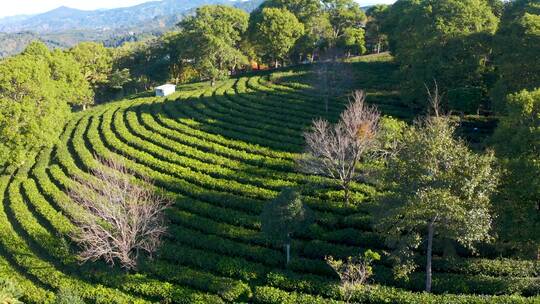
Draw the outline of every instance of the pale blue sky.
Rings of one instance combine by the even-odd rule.
[[[101,8],[110,8],[130,6],[149,1],[150,0],[68,0],[9,0],[5,1],[1,1],[0,8],[0,17],[10,16],[24,14],[35,14],[44,12],[62,6],[66,6],[79,9],[90,10]],[[385,3],[389,4],[395,2],[395,0],[355,0],[363,6],[379,3]]]

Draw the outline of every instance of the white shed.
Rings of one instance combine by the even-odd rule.
[[[155,88],[155,93],[157,97],[162,97],[167,96],[175,92],[176,90],[176,86],[172,84],[166,84]]]

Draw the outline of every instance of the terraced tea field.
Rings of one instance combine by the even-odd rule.
[[[352,256],[365,248],[385,250],[383,239],[371,229],[371,222],[376,221],[369,212],[376,189],[368,184],[355,184],[356,207],[342,207],[337,186],[328,179],[296,173],[295,160],[303,145],[302,133],[316,117],[338,118],[346,99],[334,99],[327,114],[316,90],[309,85],[309,71],[305,68],[271,74],[262,74],[223,81],[212,87],[207,84],[182,85],[176,94],[167,98],[141,97],[108,104],[74,115],[54,149],[42,151],[36,160],[28,163],[12,177],[0,180],[2,203],[0,207],[0,274],[13,279],[24,288],[24,301],[31,303],[53,302],[55,292],[64,287],[76,290],[90,303],[326,303],[340,300],[336,279],[323,259],[328,254],[340,257]],[[80,208],[69,200],[65,193],[66,188],[78,186],[75,177],[84,177],[98,165],[93,155],[122,159],[136,174],[148,176],[175,199],[175,206],[168,212],[169,230],[165,241],[156,259],[143,261],[137,274],[127,273],[99,262],[80,265],[75,258],[76,249],[67,236],[75,229],[73,220],[82,215]],[[460,296],[455,299],[465,303],[479,299],[490,301],[539,301],[534,296],[540,293],[540,266],[534,262],[463,257],[451,262],[435,258],[433,293],[506,295],[514,293],[518,296],[487,298]],[[287,185],[301,188],[307,204],[315,213],[316,221],[310,231],[293,242],[293,260],[286,270],[282,249],[268,244],[260,234],[259,215],[263,205]],[[383,113],[406,119],[414,117],[412,111],[400,102],[397,83],[392,77],[393,63],[384,61],[357,63],[357,80],[352,86],[368,90],[368,102],[377,103]],[[393,280],[389,262],[384,260],[376,267],[373,290],[358,293],[356,300],[374,303],[385,301],[390,303],[441,302],[442,296],[416,298],[410,291],[422,291],[424,274],[419,270],[407,282]]]

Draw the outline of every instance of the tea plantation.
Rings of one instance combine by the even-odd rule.
[[[370,213],[377,190],[372,184],[354,184],[354,206],[343,206],[338,185],[325,178],[298,173],[294,160],[303,149],[303,133],[317,116],[336,120],[347,101],[344,96],[354,88],[367,90],[367,102],[376,104],[383,114],[410,121],[414,119],[417,112],[400,101],[398,81],[394,77],[397,66],[385,56],[351,63],[355,77],[348,88],[330,102],[330,110],[326,112],[318,91],[311,85],[313,76],[308,65],[270,73],[260,73],[219,82],[213,88],[207,82],[180,86],[174,95],[164,98],[143,96],[103,105],[73,115],[55,148],[42,151],[35,160],[29,161],[13,176],[0,179],[0,275],[16,282],[24,289],[23,301],[30,303],[53,303],[58,289],[75,290],[89,303],[342,303],[337,279],[324,260],[325,256],[347,257],[368,249],[381,252],[386,249],[383,237],[372,230],[372,224],[378,220]],[[101,165],[94,156],[118,158],[140,176],[149,176],[166,195],[174,196],[175,204],[168,212],[168,232],[157,256],[143,260],[137,273],[128,273],[99,261],[80,265],[76,258],[77,249],[68,236],[75,230],[74,220],[85,215],[68,197],[65,189],[78,186],[76,177],[88,177],[91,169]],[[458,250],[459,257],[447,260],[436,256],[434,261],[433,294],[424,294],[424,273],[419,269],[407,282],[394,279],[390,263],[385,257],[376,265],[371,287],[357,292],[352,301],[363,303],[540,303],[540,265],[536,262],[492,257],[488,248],[481,251],[484,255],[473,257],[464,250]],[[264,203],[274,198],[282,188],[288,186],[301,188],[306,204],[314,211],[316,222],[309,231],[292,242],[292,263],[286,268],[282,248],[268,243],[261,234],[259,216]],[[493,127],[493,120],[467,118],[460,132],[473,144],[479,145]]]

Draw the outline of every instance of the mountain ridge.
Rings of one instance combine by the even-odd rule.
[[[242,8],[250,9],[263,0],[242,1],[238,0],[164,0],[147,2],[133,6],[109,9],[89,10],[83,10],[62,6],[47,12],[31,16],[22,17],[17,16],[0,18],[0,32],[11,33],[30,31],[40,34],[60,32],[70,30],[106,30],[125,29],[143,27],[147,29],[164,28],[171,27],[178,21],[178,17],[200,6],[214,4],[228,4]]]

